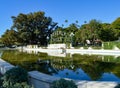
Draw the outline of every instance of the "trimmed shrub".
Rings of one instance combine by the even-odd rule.
[[[9,70],[4,74],[2,78],[3,80],[3,87],[8,88],[12,88],[9,86],[12,86],[16,84],[17,83],[27,82],[28,80],[28,76],[27,71],[20,67],[15,67]]]
[[[77,87],[73,81],[71,80],[59,79],[61,80],[57,80],[53,82],[50,88],[77,88]]]

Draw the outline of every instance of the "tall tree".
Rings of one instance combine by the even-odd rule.
[[[101,21],[98,21],[94,19],[90,21],[89,24],[88,30],[91,32],[89,34],[91,39],[94,40],[98,38],[99,38],[98,33],[102,28],[102,26],[100,22]]]
[[[50,35],[55,27],[56,27],[57,23],[53,22],[51,17],[46,17],[44,12],[33,12],[35,13],[24,14],[20,13],[17,17],[13,16],[12,17],[13,21],[13,25],[12,28],[16,30],[18,33],[20,39],[20,43],[22,40],[22,43],[32,44],[36,44],[45,45],[47,44],[47,37],[50,37]]]
[[[81,41],[82,43],[86,43],[84,42],[88,39],[94,41],[94,40],[99,38],[98,34],[101,29],[102,29],[102,25],[101,25],[100,21],[98,21],[94,19],[92,20],[88,23],[84,22],[86,23],[84,24],[80,27],[80,29],[76,34],[76,38],[79,43]]]
[[[75,35],[74,37],[75,34],[78,30],[77,25],[74,23],[73,23],[68,26],[70,27],[65,28],[64,31],[66,33],[65,38],[66,39],[64,39],[66,43],[68,43],[73,42],[71,43],[75,44]],[[71,36],[71,34],[72,34],[72,35]]]
[[[116,30],[112,29],[110,24],[106,23],[104,23],[103,25],[102,23],[102,28],[99,32],[98,34],[100,39],[104,41],[112,41],[117,39]]]
[[[66,32],[67,33],[69,33],[69,35],[72,31],[74,34],[77,30],[78,31],[77,25],[74,23],[73,23],[69,25],[70,26],[64,29]]]

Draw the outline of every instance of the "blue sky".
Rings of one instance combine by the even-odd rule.
[[[43,11],[47,14],[45,15],[48,16],[52,17],[52,18],[54,22],[58,22],[60,26],[66,22],[63,22],[67,19],[68,20],[68,24],[75,22],[77,20],[78,20],[80,25],[85,23],[83,22],[85,21],[89,22],[92,19],[96,19],[101,21],[102,22],[110,23],[114,21],[116,18],[120,17],[120,0],[0,0],[0,36],[4,33],[6,29],[10,29],[13,23],[11,17],[12,16],[16,16],[20,13],[24,13],[26,14],[32,12]]]

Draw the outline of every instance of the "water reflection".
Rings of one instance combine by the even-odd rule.
[[[102,50],[100,51],[95,51],[97,52],[88,50],[79,51],[75,50],[77,51],[73,50],[74,51],[70,50],[67,51],[63,49],[56,49],[58,50],[54,49],[41,49],[37,50],[31,49],[27,49],[29,50],[23,50],[23,52],[26,52],[32,54],[30,53],[38,54],[39,52],[46,53],[50,56],[64,57],[66,57],[68,54],[69,53],[72,58],[72,55],[76,54],[85,55],[85,54],[90,55],[97,55],[102,56],[100,55],[105,56],[113,56],[115,58],[120,57],[120,52],[113,51],[109,51],[109,49],[107,52],[107,50],[103,52]]]
[[[46,53],[50,56],[57,56],[62,57],[66,57],[66,51],[61,49],[55,50],[57,49],[50,49],[52,50],[48,49],[50,50],[44,49],[40,49],[42,50],[24,50],[21,52],[26,52],[32,54],[30,53],[38,54],[39,52]]]
[[[2,59],[3,58],[11,63],[15,65],[19,65],[30,71],[33,70],[37,70],[44,73],[56,76],[64,77],[81,80],[90,80],[107,81],[119,81],[120,83],[120,57],[109,56],[95,55],[83,55],[77,54],[69,55],[71,54],[66,54],[66,57],[56,57],[50,56],[46,53],[42,53],[38,52],[35,54],[31,53],[31,54],[26,53],[28,52],[10,51],[4,51],[2,55]]]

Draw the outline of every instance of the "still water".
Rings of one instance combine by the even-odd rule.
[[[69,54],[65,54],[65,57],[50,56],[46,53],[42,53],[40,52],[34,53],[33,51],[30,53],[26,52],[22,52],[14,50],[8,50],[6,51],[0,51],[0,57],[14,65],[17,65],[22,67],[29,71],[37,70],[44,73],[55,76],[61,77],[74,79],[81,80],[87,80],[92,81],[90,80],[105,81],[119,81],[120,83],[120,56],[112,56],[94,55],[90,55],[84,54],[86,55],[76,54],[72,54],[74,55]]]

